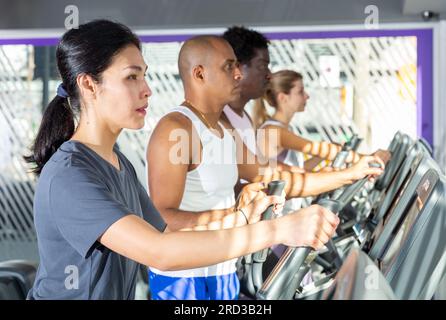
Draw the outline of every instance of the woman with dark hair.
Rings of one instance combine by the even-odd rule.
[[[40,176],[36,188],[34,204],[34,216],[39,248],[40,263],[34,285],[28,295],[28,299],[134,299],[138,263],[162,270],[178,270],[210,265],[281,243],[292,246],[310,246],[316,249],[321,248],[334,233],[339,220],[331,212],[316,206],[270,221],[247,225],[246,215],[262,213],[268,206],[279,202],[280,198],[266,196],[257,185],[244,194],[234,210],[218,217],[208,223],[231,219],[240,227],[214,231],[167,232],[166,226],[137,178],[133,166],[114,145],[123,128],[138,129],[143,128],[150,91],[145,79],[146,65],[142,57],[140,41],[125,25],[99,19],[65,32],[57,48],[57,64],[62,80],[55,97],[46,109],[33,148],[33,154],[26,159],[36,165],[34,171]]]

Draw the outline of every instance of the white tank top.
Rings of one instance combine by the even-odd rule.
[[[226,105],[223,110],[223,111],[230,123],[236,130],[240,136],[243,142],[251,153],[255,156],[257,154],[256,149],[256,136],[254,128],[249,118],[245,112],[243,112],[243,117],[241,117],[228,105]]]
[[[200,164],[193,170],[187,173],[184,192],[179,209],[194,212],[221,209],[226,209],[232,207],[235,203],[234,187],[238,179],[238,172],[236,160],[236,148],[235,143],[231,134],[219,124],[223,131],[223,138],[219,137],[210,131],[198,117],[188,108],[180,106],[172,109],[169,113],[174,112],[178,112],[184,115],[191,120],[193,127],[197,133],[202,145],[202,155]],[[207,267],[173,271],[162,271],[151,267],[152,271],[158,274],[173,277],[203,277],[229,274],[236,271],[236,265],[237,258]]]
[[[287,165],[301,167],[299,168],[304,168],[304,157],[302,153],[294,150],[289,149],[285,149],[280,153],[276,156],[275,160],[281,161]],[[283,213],[286,213],[300,209],[302,206],[302,198],[294,198],[287,200],[283,209]],[[279,127],[287,128],[284,124],[278,121],[274,120],[267,120],[261,125],[259,129],[262,129],[269,125],[281,126]],[[288,128],[291,130],[293,128]]]

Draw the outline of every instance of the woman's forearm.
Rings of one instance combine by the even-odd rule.
[[[332,143],[323,141],[321,142],[316,142],[311,145],[311,151],[308,153],[321,158],[329,160],[334,160],[336,156],[341,150],[342,146]],[[347,163],[355,163],[359,161],[362,155],[354,151],[350,151],[348,156],[345,161]]]
[[[305,171],[311,172],[314,168],[320,164],[323,159],[319,157],[315,156],[312,157],[312,158],[306,161],[305,160],[304,167]]]
[[[228,260],[248,254],[271,246],[282,242],[277,231],[277,221],[271,220],[269,221],[264,221],[241,227],[215,231],[189,232],[174,232],[161,235],[162,239],[157,244],[157,248],[150,248],[156,252],[147,252],[147,257],[159,257],[156,268],[163,270],[178,270],[210,265]],[[154,266],[152,261],[146,261],[145,264]]]
[[[294,214],[290,214],[276,219],[264,221],[235,228],[213,231],[199,231],[162,233],[156,230],[153,226],[134,214],[128,214],[111,225],[98,239],[100,243],[111,250],[136,262],[162,270],[180,270],[208,266],[242,256],[281,243],[290,246],[308,246],[318,249],[332,237],[339,221],[334,214],[319,206],[310,206]]]
[[[314,142],[311,147],[311,151],[309,153],[320,158],[330,160],[334,160],[336,156],[341,150],[342,147],[338,145],[331,143],[323,141],[321,142]]]
[[[348,156],[345,161],[347,163],[355,163],[359,161],[363,155],[360,154],[354,151],[350,151]]]
[[[285,149],[290,149],[302,152],[317,157],[324,159],[331,160],[335,158],[337,153],[341,150],[341,146],[336,144],[324,141],[313,141],[309,140],[297,135],[290,131],[282,128],[280,131],[280,146]]]

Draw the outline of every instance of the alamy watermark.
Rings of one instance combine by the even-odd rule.
[[[365,7],[364,12],[367,16],[365,19],[364,23],[365,29],[379,29],[379,10],[377,6],[375,5],[369,5]]]
[[[67,5],[64,10],[65,14],[68,14],[65,19],[64,23],[65,29],[69,30],[72,29],[78,29],[79,27],[79,10],[77,6],[75,5]]]
[[[66,289],[69,290],[75,290],[79,289],[79,271],[77,266],[73,265],[69,265],[65,267],[64,273],[69,275],[65,278],[64,284]]]

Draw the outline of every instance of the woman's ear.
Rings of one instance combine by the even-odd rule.
[[[287,102],[289,98],[289,95],[283,92],[279,92],[277,96],[277,100],[278,104],[282,104]]]
[[[78,74],[76,81],[80,92],[79,92],[82,97],[89,99],[94,99],[98,90],[97,83],[90,75],[84,74],[80,74],[79,76]]]

